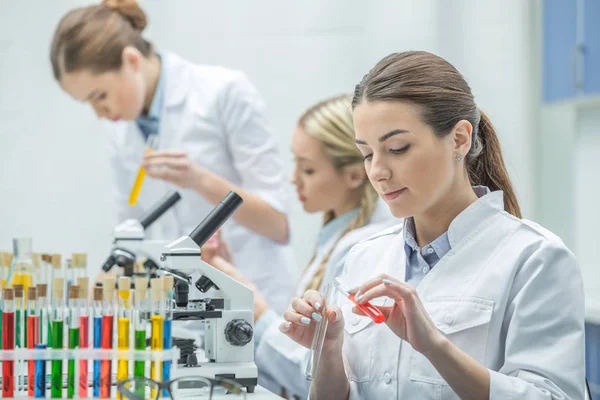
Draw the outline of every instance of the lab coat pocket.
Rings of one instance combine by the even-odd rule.
[[[493,310],[494,302],[486,299],[462,297],[452,298],[445,297],[434,299],[424,302],[426,310],[438,329],[453,343],[480,363],[484,365],[488,340],[488,332]],[[447,393],[450,389],[439,387],[448,385],[427,359],[418,352],[414,351],[411,357],[411,381],[432,385],[432,398],[453,398],[455,397],[440,397],[439,393]]]
[[[371,373],[371,364],[373,360],[372,354],[374,345],[373,340],[373,329],[367,329],[375,323],[369,318],[360,316],[352,313],[352,304],[347,304],[341,307],[345,318],[345,324],[344,328],[345,332],[343,357],[347,376],[351,381],[358,382],[364,382],[369,381]]]

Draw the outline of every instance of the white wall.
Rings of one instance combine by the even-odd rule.
[[[390,52],[417,49],[437,52],[456,64],[470,82],[479,103],[490,115],[499,130],[507,162],[516,184],[519,197],[527,214],[533,213],[534,191],[530,158],[535,127],[529,111],[534,105],[531,92],[530,42],[528,32],[528,2],[495,0],[482,3],[465,0],[450,3],[439,0],[411,1],[313,0],[293,3],[268,0],[218,2],[202,0],[147,0],[142,3],[151,19],[146,36],[158,45],[200,63],[219,64],[244,70],[264,95],[281,149],[287,174],[291,169],[290,136],[297,117],[305,107],[323,97],[353,90],[354,86],[376,61]],[[53,30],[61,15],[72,7],[90,3],[76,0],[36,0],[22,1],[0,0],[0,249],[9,247],[12,236],[31,235],[36,251],[89,252],[91,265],[98,266],[108,251],[113,223],[105,136],[91,111],[61,93],[52,78],[48,60],[48,48]],[[319,216],[306,217],[296,203],[290,220],[294,234],[292,242],[300,265],[304,265],[310,255],[319,222]]]

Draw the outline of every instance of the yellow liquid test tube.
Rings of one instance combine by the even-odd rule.
[[[151,289],[152,311],[153,314],[150,319],[151,325],[151,339],[150,346],[153,351],[163,349],[163,341],[164,337],[163,328],[164,317],[161,313],[162,293],[162,282],[158,279],[151,279]],[[162,381],[162,362],[158,361],[154,362],[151,362],[150,371],[150,378],[157,381]],[[152,389],[151,393],[152,399],[157,397],[156,389]]]
[[[136,206],[138,199],[146,173],[145,169],[141,166],[140,166],[132,188],[128,202],[130,206]],[[155,147],[157,140],[157,135],[153,134],[148,136],[147,143],[147,147],[145,150],[145,154],[150,153]]]
[[[118,299],[119,303],[117,325],[117,348],[120,350],[129,350],[130,346],[130,316],[131,304],[130,302],[131,294],[130,290],[131,286],[131,281],[129,277],[120,277],[118,281]],[[127,359],[119,359],[117,363],[117,381],[128,380],[129,362]],[[123,399],[119,392],[116,398]]]

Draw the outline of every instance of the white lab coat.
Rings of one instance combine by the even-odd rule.
[[[238,186],[261,197],[277,210],[287,212],[288,199],[284,193],[284,183],[280,158],[265,111],[265,104],[256,89],[241,72],[219,67],[193,64],[171,53],[163,53],[164,95],[159,131],[159,149],[180,149],[185,151],[194,162]],[[145,149],[145,142],[136,122],[125,121],[110,124],[111,157],[118,221],[138,216],[171,189],[178,189],[183,199],[172,209],[154,223],[148,231],[148,236],[157,239],[173,239],[189,234],[214,207],[195,191],[180,189],[167,182],[146,177],[136,207],[130,207],[127,201]],[[287,305],[293,289],[292,283],[297,275],[291,248],[250,231],[231,220],[223,226],[223,236],[231,248],[235,264],[245,276],[254,282],[272,305],[282,311]]]
[[[279,330],[279,325],[285,321],[281,316],[271,323],[263,335],[255,352],[255,361],[259,369],[260,377],[260,384],[278,393],[283,385],[290,394],[304,398],[308,397],[309,382],[305,379],[304,375],[310,353],[308,349],[297,344]],[[296,290],[296,295],[301,298],[317,267],[333,247],[321,286],[321,290],[336,277],[341,276],[347,254],[354,245],[378,232],[398,224],[400,220],[392,216],[387,205],[380,199],[376,208],[368,223],[362,227],[351,231],[339,238],[347,226],[341,227],[319,250],[311,264],[306,269]]]
[[[491,375],[490,400],[515,399],[539,400],[584,398],[584,302],[582,278],[576,259],[559,238],[533,222],[518,219],[503,211],[503,192],[497,191],[483,196],[459,215],[451,224],[448,232],[451,249],[416,286],[419,296],[434,323],[451,341],[488,369]],[[352,314],[352,304],[345,298],[341,303],[345,320],[344,361],[351,388],[350,399],[423,399],[450,400],[458,397],[424,356],[396,336],[385,324],[377,325],[368,318]],[[404,282],[406,264],[402,226],[398,225],[357,245],[349,253],[343,279],[349,286],[358,285],[384,272]],[[393,304],[390,298],[379,298],[373,304]]]

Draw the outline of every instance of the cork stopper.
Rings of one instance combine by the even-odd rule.
[[[0,266],[5,266],[7,267],[11,265],[13,257],[13,254],[9,252],[0,252]]]
[[[165,292],[169,292],[173,289],[174,285],[174,277],[170,275],[168,275],[162,277],[163,285],[163,291]]]
[[[41,254],[39,253],[33,253],[32,256],[32,262],[34,266],[34,267],[39,269],[41,265]]]
[[[115,300],[114,299],[114,294],[116,281],[114,277],[108,277],[103,280],[103,296],[104,300],[109,301]]]
[[[58,277],[53,279],[52,288],[52,298],[55,299],[63,299],[64,297],[64,278],[63,278]]]
[[[135,296],[136,300],[140,300],[143,301],[146,297],[147,293],[148,279],[144,277],[135,277],[134,279],[135,291]]]
[[[29,287],[27,290],[27,300],[30,301],[35,301],[37,297],[37,291],[35,287]]]
[[[69,288],[69,298],[70,300],[79,299],[80,291],[80,287],[77,285],[70,285]]]
[[[42,261],[48,263],[48,264],[52,263],[52,256],[49,254],[43,253],[41,256]]]
[[[38,284],[37,287],[37,293],[38,297],[47,297],[47,284]]]
[[[51,255],[51,262],[54,269],[60,269],[61,267],[61,255],[57,253]]]
[[[151,298],[153,302],[156,302],[161,300],[161,296],[162,288],[163,285],[161,280],[154,278],[156,279],[151,279],[150,283],[151,285]]]
[[[3,290],[3,296],[4,300],[14,300],[14,292],[13,288],[6,288],[4,289]]]
[[[23,298],[23,285],[19,284],[14,284],[13,286],[15,299],[16,298]]]
[[[93,295],[94,301],[102,301],[103,299],[103,288],[101,287],[95,286],[93,291]]]
[[[72,266],[75,268],[85,268],[87,265],[87,254],[85,253],[72,253]]]
[[[130,291],[131,289],[131,279],[128,277],[119,277],[118,282],[118,290],[121,291]]]
[[[72,259],[71,258],[67,258],[66,261],[66,265],[67,263],[66,267],[67,269],[71,269],[73,265],[72,263]]]
[[[79,288],[80,299],[84,299],[87,300],[89,296],[89,278],[87,277],[81,277],[77,278],[77,284]]]

